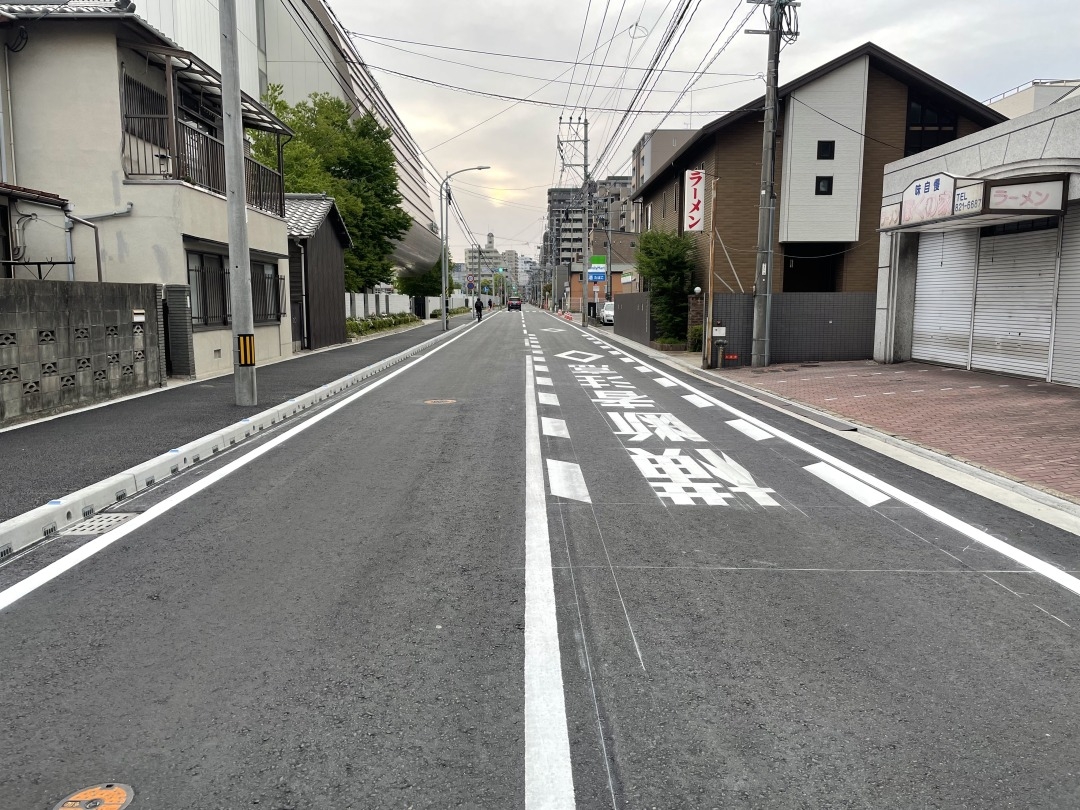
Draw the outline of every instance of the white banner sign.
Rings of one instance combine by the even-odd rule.
[[[683,231],[688,232],[702,232],[704,228],[704,190],[705,172],[698,170],[690,170],[685,173],[685,194]]]
[[[1005,185],[996,185],[986,190],[988,210],[992,212],[1011,212],[1022,213],[1042,211],[1048,213],[1060,212],[1063,208],[1064,192],[1064,180],[1059,180],[1032,182],[1021,182]]]
[[[984,195],[984,186],[982,182],[955,189],[954,195],[953,214],[958,215],[972,213],[978,213],[982,211]]]
[[[955,189],[955,178],[946,174],[940,174],[917,180],[906,189],[903,195],[901,220],[904,226],[950,217],[953,213],[953,205]]]

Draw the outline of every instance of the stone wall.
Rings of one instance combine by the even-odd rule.
[[[157,285],[2,279],[0,283],[0,427],[155,388],[165,383],[165,360],[163,356],[161,294]]]

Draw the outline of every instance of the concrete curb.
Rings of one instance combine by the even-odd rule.
[[[1080,519],[1080,504],[1015,480],[995,471],[953,457],[860,423],[851,423],[855,426],[837,427],[846,424],[839,417],[819,411],[811,406],[725,378],[708,375],[702,370],[670,358],[645,346],[609,332],[597,332],[605,337],[633,349],[695,378],[782,411],[830,430],[836,435],[855,441],[851,433],[889,445],[933,463],[999,488],[1076,519]]]
[[[294,417],[336,395],[435,345],[460,329],[471,326],[469,321],[407,350],[347,375],[304,394],[193,441],[89,486],[0,523],[0,560],[14,554],[136,494],[269,428]]]

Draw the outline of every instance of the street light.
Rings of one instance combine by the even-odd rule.
[[[441,308],[442,316],[442,331],[448,331],[449,327],[448,320],[448,238],[447,238],[450,195],[449,179],[452,177],[463,172],[485,170],[492,167],[484,165],[466,168],[447,174],[440,187],[440,207],[442,242],[441,270],[442,294]]]

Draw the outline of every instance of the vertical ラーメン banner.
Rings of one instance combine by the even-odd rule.
[[[700,170],[690,170],[685,173],[684,215],[683,230],[687,232],[700,232],[704,230],[704,185],[705,173]]]

